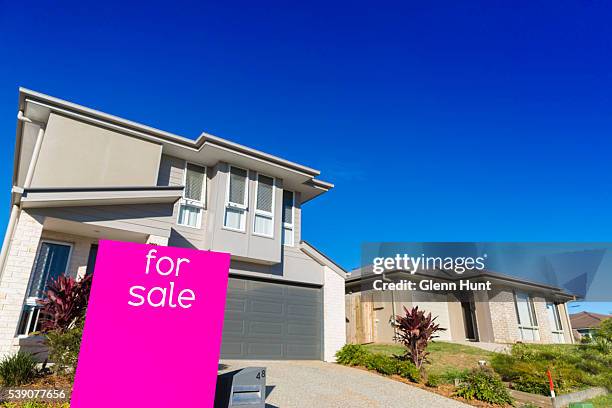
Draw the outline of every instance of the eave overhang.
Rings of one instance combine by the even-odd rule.
[[[22,208],[64,207],[79,206],[120,205],[133,204],[173,204],[182,197],[184,186],[168,186],[142,187],[135,187],[109,187],[87,188],[34,188],[23,190],[20,199]]]
[[[557,299],[562,299],[566,301],[576,300],[577,296],[567,292],[561,288],[537,282],[488,271],[484,271],[480,273],[472,275],[454,275],[449,274],[445,276],[438,274],[434,274],[430,271],[420,270],[413,274],[402,270],[396,270],[392,271],[388,271],[383,274],[375,274],[371,272],[365,274],[352,277],[348,275],[345,286],[348,288],[358,288],[362,285],[366,284],[378,279],[383,279],[383,275],[385,276],[396,275],[398,278],[420,280],[427,279],[433,279],[443,281],[457,281],[461,279],[469,279],[475,282],[489,280],[493,284],[501,286],[507,286],[518,290],[522,290],[530,292],[536,291],[546,293]]]

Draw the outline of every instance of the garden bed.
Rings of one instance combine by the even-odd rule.
[[[405,347],[393,344],[374,344],[364,345],[352,351],[353,355],[347,359],[339,358],[339,363],[378,373],[399,381],[478,407],[509,406],[503,403],[495,405],[480,401],[472,394],[472,399],[461,398],[454,383],[454,377],[464,381],[469,369],[475,369],[483,359],[511,389],[511,395],[516,401],[516,406],[537,406],[548,407],[553,406],[549,397],[549,386],[546,371],[550,369],[557,393],[559,397],[594,387],[602,387],[610,389],[612,378],[612,355],[596,344],[566,345],[535,345],[517,344],[507,353],[496,353],[465,345],[441,342],[428,344],[429,359],[431,364],[424,365],[427,379],[420,379],[420,373],[413,364],[411,368],[399,357],[405,355]],[[605,396],[598,399],[608,402],[610,397]]]
[[[490,362],[492,357],[495,353],[471,346],[439,341],[430,344],[427,349],[430,354],[428,357],[431,363],[427,367],[427,372],[433,374],[441,375],[452,370],[459,371],[466,370],[477,367],[480,360],[484,360]],[[405,348],[397,344],[368,344],[364,346],[370,353],[379,353],[390,356],[397,355],[403,355],[405,352]]]
[[[515,344],[509,353],[495,353],[491,360],[491,366],[500,375],[504,381],[508,381],[513,389],[534,394],[549,395],[549,385],[546,371],[550,370],[557,395],[572,393],[593,387],[601,387],[612,390],[612,351],[595,344],[565,345],[537,345]]]
[[[458,347],[471,347],[445,343],[436,348],[438,366],[429,366],[424,379],[413,363],[399,357],[403,348],[392,345],[371,345],[367,346],[353,345],[346,345],[337,355],[338,363],[369,371],[419,388],[481,408],[500,407],[511,407],[512,401],[505,386],[497,376],[490,370],[478,367],[478,360],[482,359],[481,351],[466,351],[477,359],[471,368],[466,362],[462,368],[446,364],[445,359],[441,357]],[[454,379],[459,379],[461,384],[457,387]],[[434,342],[431,346],[439,344]]]

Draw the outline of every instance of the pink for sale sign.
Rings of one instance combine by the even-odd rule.
[[[122,407],[213,407],[230,259],[229,254],[170,247],[111,241],[100,241],[71,403],[71,408]]]

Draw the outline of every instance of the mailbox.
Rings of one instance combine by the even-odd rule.
[[[238,407],[261,408],[265,408],[266,390],[266,367],[249,367],[218,375],[215,398],[215,408],[233,408]]]

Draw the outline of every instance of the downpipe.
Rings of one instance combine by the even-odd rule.
[[[30,187],[33,177],[36,164],[38,160],[45,133],[45,124],[40,122],[34,121],[23,114],[23,111],[19,110],[17,117],[18,121],[34,124],[39,126],[36,142],[33,151],[32,156],[26,175],[23,188],[24,190]],[[4,272],[7,257],[11,241],[12,241],[15,229],[21,210],[19,203],[12,204],[10,216],[0,253],[0,280],[2,279]]]
[[[0,254],[0,281],[2,278],[6,259],[7,259],[9,245],[12,240],[14,231],[20,211],[19,205],[13,203],[11,210],[9,221],[5,234]]]

